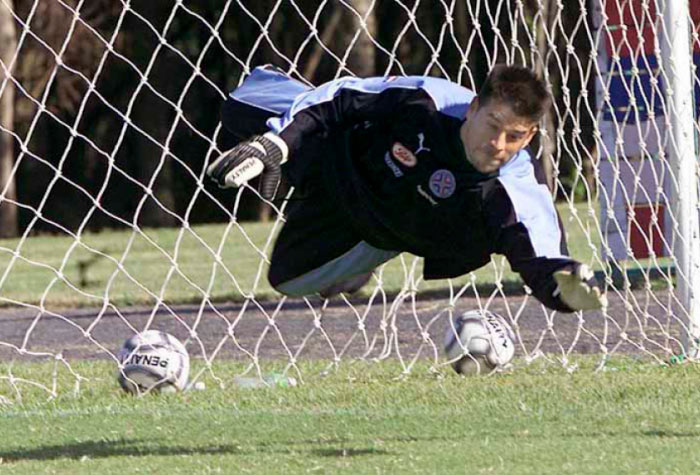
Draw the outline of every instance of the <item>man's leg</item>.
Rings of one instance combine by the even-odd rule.
[[[352,293],[358,290],[368,282],[374,269],[397,255],[397,252],[381,250],[373,247],[362,240],[340,256],[335,257],[329,256],[329,261],[313,269],[305,270],[295,277],[273,285],[277,290],[286,295],[299,296],[318,294],[325,298],[342,293]],[[282,262],[273,260],[273,266],[277,262]]]
[[[318,190],[306,199],[290,202],[287,209],[287,219],[277,239],[272,255],[269,273],[269,281],[274,288],[285,295],[300,296],[319,294],[325,298],[341,293],[351,293],[358,290],[369,280],[374,269],[398,254],[398,252],[378,249],[365,242],[348,226],[346,217],[339,212],[333,201]]]
[[[326,299],[342,293],[347,294],[352,294],[358,291],[368,283],[372,276],[372,272],[367,272],[344,280],[330,286],[320,291],[319,294],[322,298]]]

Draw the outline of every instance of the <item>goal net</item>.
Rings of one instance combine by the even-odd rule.
[[[260,374],[279,368],[302,381],[339,365],[390,360],[399,376],[424,368],[440,373],[450,370],[441,345],[451,318],[467,310],[488,309],[503,316],[515,330],[517,350],[514,368],[540,362],[575,370],[582,360],[604,370],[617,355],[664,363],[693,348],[693,280],[697,259],[697,176],[693,140],[697,106],[700,0],[691,0],[680,15],[668,16],[672,0],[389,0],[269,0],[118,2],[106,0],[2,0],[0,7],[0,221],[4,238],[0,243],[0,399],[17,400],[31,388],[52,397],[69,387],[80,389],[91,382],[81,372],[80,361],[99,359],[116,363],[118,347],[132,334],[147,329],[164,330],[184,341],[193,360],[193,379],[217,378],[217,363],[236,361],[241,372]],[[218,112],[228,94],[258,65],[272,63],[309,87],[345,75],[370,76],[423,74],[447,78],[476,91],[494,63],[526,64],[544,77],[556,101],[542,124],[532,154],[542,165],[567,234],[571,256],[591,266],[607,289],[611,306],[604,312],[561,314],[541,306],[499,255],[487,267],[458,279],[426,282],[422,277],[422,259],[404,253],[379,269],[359,294],[325,300],[315,296],[294,300],[273,292],[266,280],[270,252],[283,221],[286,200],[264,201],[254,187],[220,191],[204,176],[207,165],[229,146]]]

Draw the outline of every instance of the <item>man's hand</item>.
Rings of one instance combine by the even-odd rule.
[[[241,143],[216,159],[207,169],[207,175],[222,188],[239,187],[261,174],[260,191],[264,199],[273,199],[277,191],[281,176],[281,169],[280,165],[286,162],[289,149],[283,139],[273,133],[269,132],[261,136],[256,136],[245,142]]]
[[[574,311],[583,310],[593,310],[607,307],[607,299],[606,294],[602,293],[597,281],[591,269],[584,264],[577,263],[554,272],[554,276],[557,286],[553,294],[554,298],[558,296],[564,303]]]

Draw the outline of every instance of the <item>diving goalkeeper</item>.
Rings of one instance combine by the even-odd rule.
[[[295,188],[295,199],[287,204],[286,221],[274,245],[268,277],[272,286],[285,295],[300,296],[318,293],[324,297],[357,290],[369,280],[373,269],[404,251],[424,257],[424,279],[452,278],[488,264],[492,253],[503,254],[544,306],[564,312],[602,308],[607,300],[588,267],[568,257],[563,234],[548,187],[537,182],[527,146],[535,134],[539,120],[552,104],[543,82],[528,69],[515,66],[496,65],[477,94],[449,81],[427,76],[360,78],[344,77],[312,89],[271,66],[257,67],[229,97],[222,109],[222,122],[239,144],[216,159],[207,169],[208,175],[221,187],[240,187],[259,175],[261,196],[272,200],[283,174]]]

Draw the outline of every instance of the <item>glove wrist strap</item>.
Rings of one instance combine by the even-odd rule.
[[[279,164],[283,164],[287,161],[289,150],[288,146],[284,140],[280,137],[272,132],[267,132],[262,136],[267,139],[280,149],[281,154],[282,158]]]

